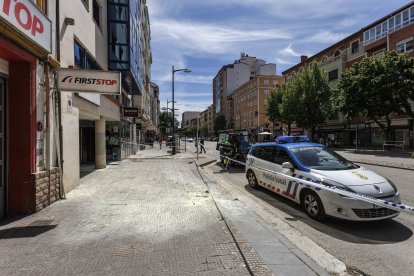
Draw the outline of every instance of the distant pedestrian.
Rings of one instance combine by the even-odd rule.
[[[205,154],[206,152],[204,145],[204,140],[201,136],[200,141],[200,153],[203,153],[203,150]]]
[[[161,135],[158,140],[160,146],[160,150],[162,147],[162,142],[163,140]]]

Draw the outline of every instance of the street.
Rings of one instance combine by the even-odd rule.
[[[414,245],[413,231],[414,227],[414,216],[402,212],[396,219],[376,222],[350,222],[329,218],[322,222],[318,222],[309,218],[300,206],[276,194],[264,189],[253,190],[249,187],[242,167],[231,167],[227,172],[223,172],[223,166],[218,163],[207,167],[214,174],[225,180],[227,188],[249,196],[259,203],[266,203],[266,208],[270,207],[269,211],[276,215],[280,215],[286,222],[343,262],[351,269],[370,275],[407,275],[414,271],[414,253],[412,249]],[[414,177],[414,171],[368,165],[362,165],[392,180],[399,189],[403,203],[412,206],[414,199],[410,186]],[[218,158],[218,151],[215,151],[215,142],[205,142],[208,149],[207,155]]]

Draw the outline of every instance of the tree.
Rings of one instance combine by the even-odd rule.
[[[159,127],[160,133],[164,136],[165,136],[167,132],[167,128],[172,128],[172,117],[173,119],[172,113],[166,112],[162,112],[158,114]],[[179,124],[178,123],[177,119],[174,118],[175,125]]]
[[[208,132],[208,127],[206,123],[203,123],[200,127],[199,132],[200,130],[200,135],[204,137],[205,136],[207,136]]]
[[[394,52],[386,52],[382,57],[375,57],[365,58],[360,62],[355,64],[342,75],[337,87],[334,100],[336,107],[344,113],[349,119],[358,115],[365,116],[373,120],[383,129],[386,134],[387,139],[390,139],[391,127],[391,117],[393,113],[400,114],[406,114],[413,117],[413,114],[409,100],[414,100],[414,60],[405,54],[399,55]],[[385,119],[385,125],[381,120]]]
[[[281,106],[283,94],[281,86],[278,86],[275,90],[271,92],[267,99],[266,115],[268,116],[273,125],[274,125],[276,121],[282,121],[280,109],[280,104]]]
[[[217,134],[219,130],[227,129],[226,128],[226,122],[225,117],[224,115],[220,115],[215,119],[214,124],[214,130],[216,134]]]
[[[281,89],[283,95],[281,104],[279,106],[281,118],[281,121],[287,125],[288,127],[288,135],[292,134],[291,133],[291,126],[295,121],[296,117],[296,113],[298,112],[297,104],[299,101],[299,96],[297,92],[297,89],[295,89],[296,85],[296,79],[292,79],[290,82],[282,86]]]
[[[296,110],[297,109],[295,121],[298,126],[311,129],[312,141],[314,137],[316,126],[323,123],[332,116],[333,112],[332,104],[330,104],[331,90],[328,79],[328,75],[325,70],[320,67],[316,62],[312,62],[302,73],[296,77],[298,79],[291,84],[294,85],[293,89],[297,91],[299,98]]]

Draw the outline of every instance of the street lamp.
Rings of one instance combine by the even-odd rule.
[[[176,153],[175,134],[175,128],[174,119],[175,117],[174,110],[175,112],[174,107],[174,76],[176,72],[183,71],[184,73],[188,73],[192,72],[188,69],[174,69],[174,66],[172,66],[172,111],[173,115],[172,118],[173,124],[172,122],[173,127],[172,134],[173,138],[173,142],[172,155],[175,155]]]

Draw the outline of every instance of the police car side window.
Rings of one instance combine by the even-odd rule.
[[[260,147],[256,147],[252,150],[252,154],[254,157],[258,157],[259,159],[259,155]]]
[[[277,149],[276,152],[275,163],[281,165],[285,162],[290,162],[293,166],[294,164],[294,163],[286,151],[282,149]]]

